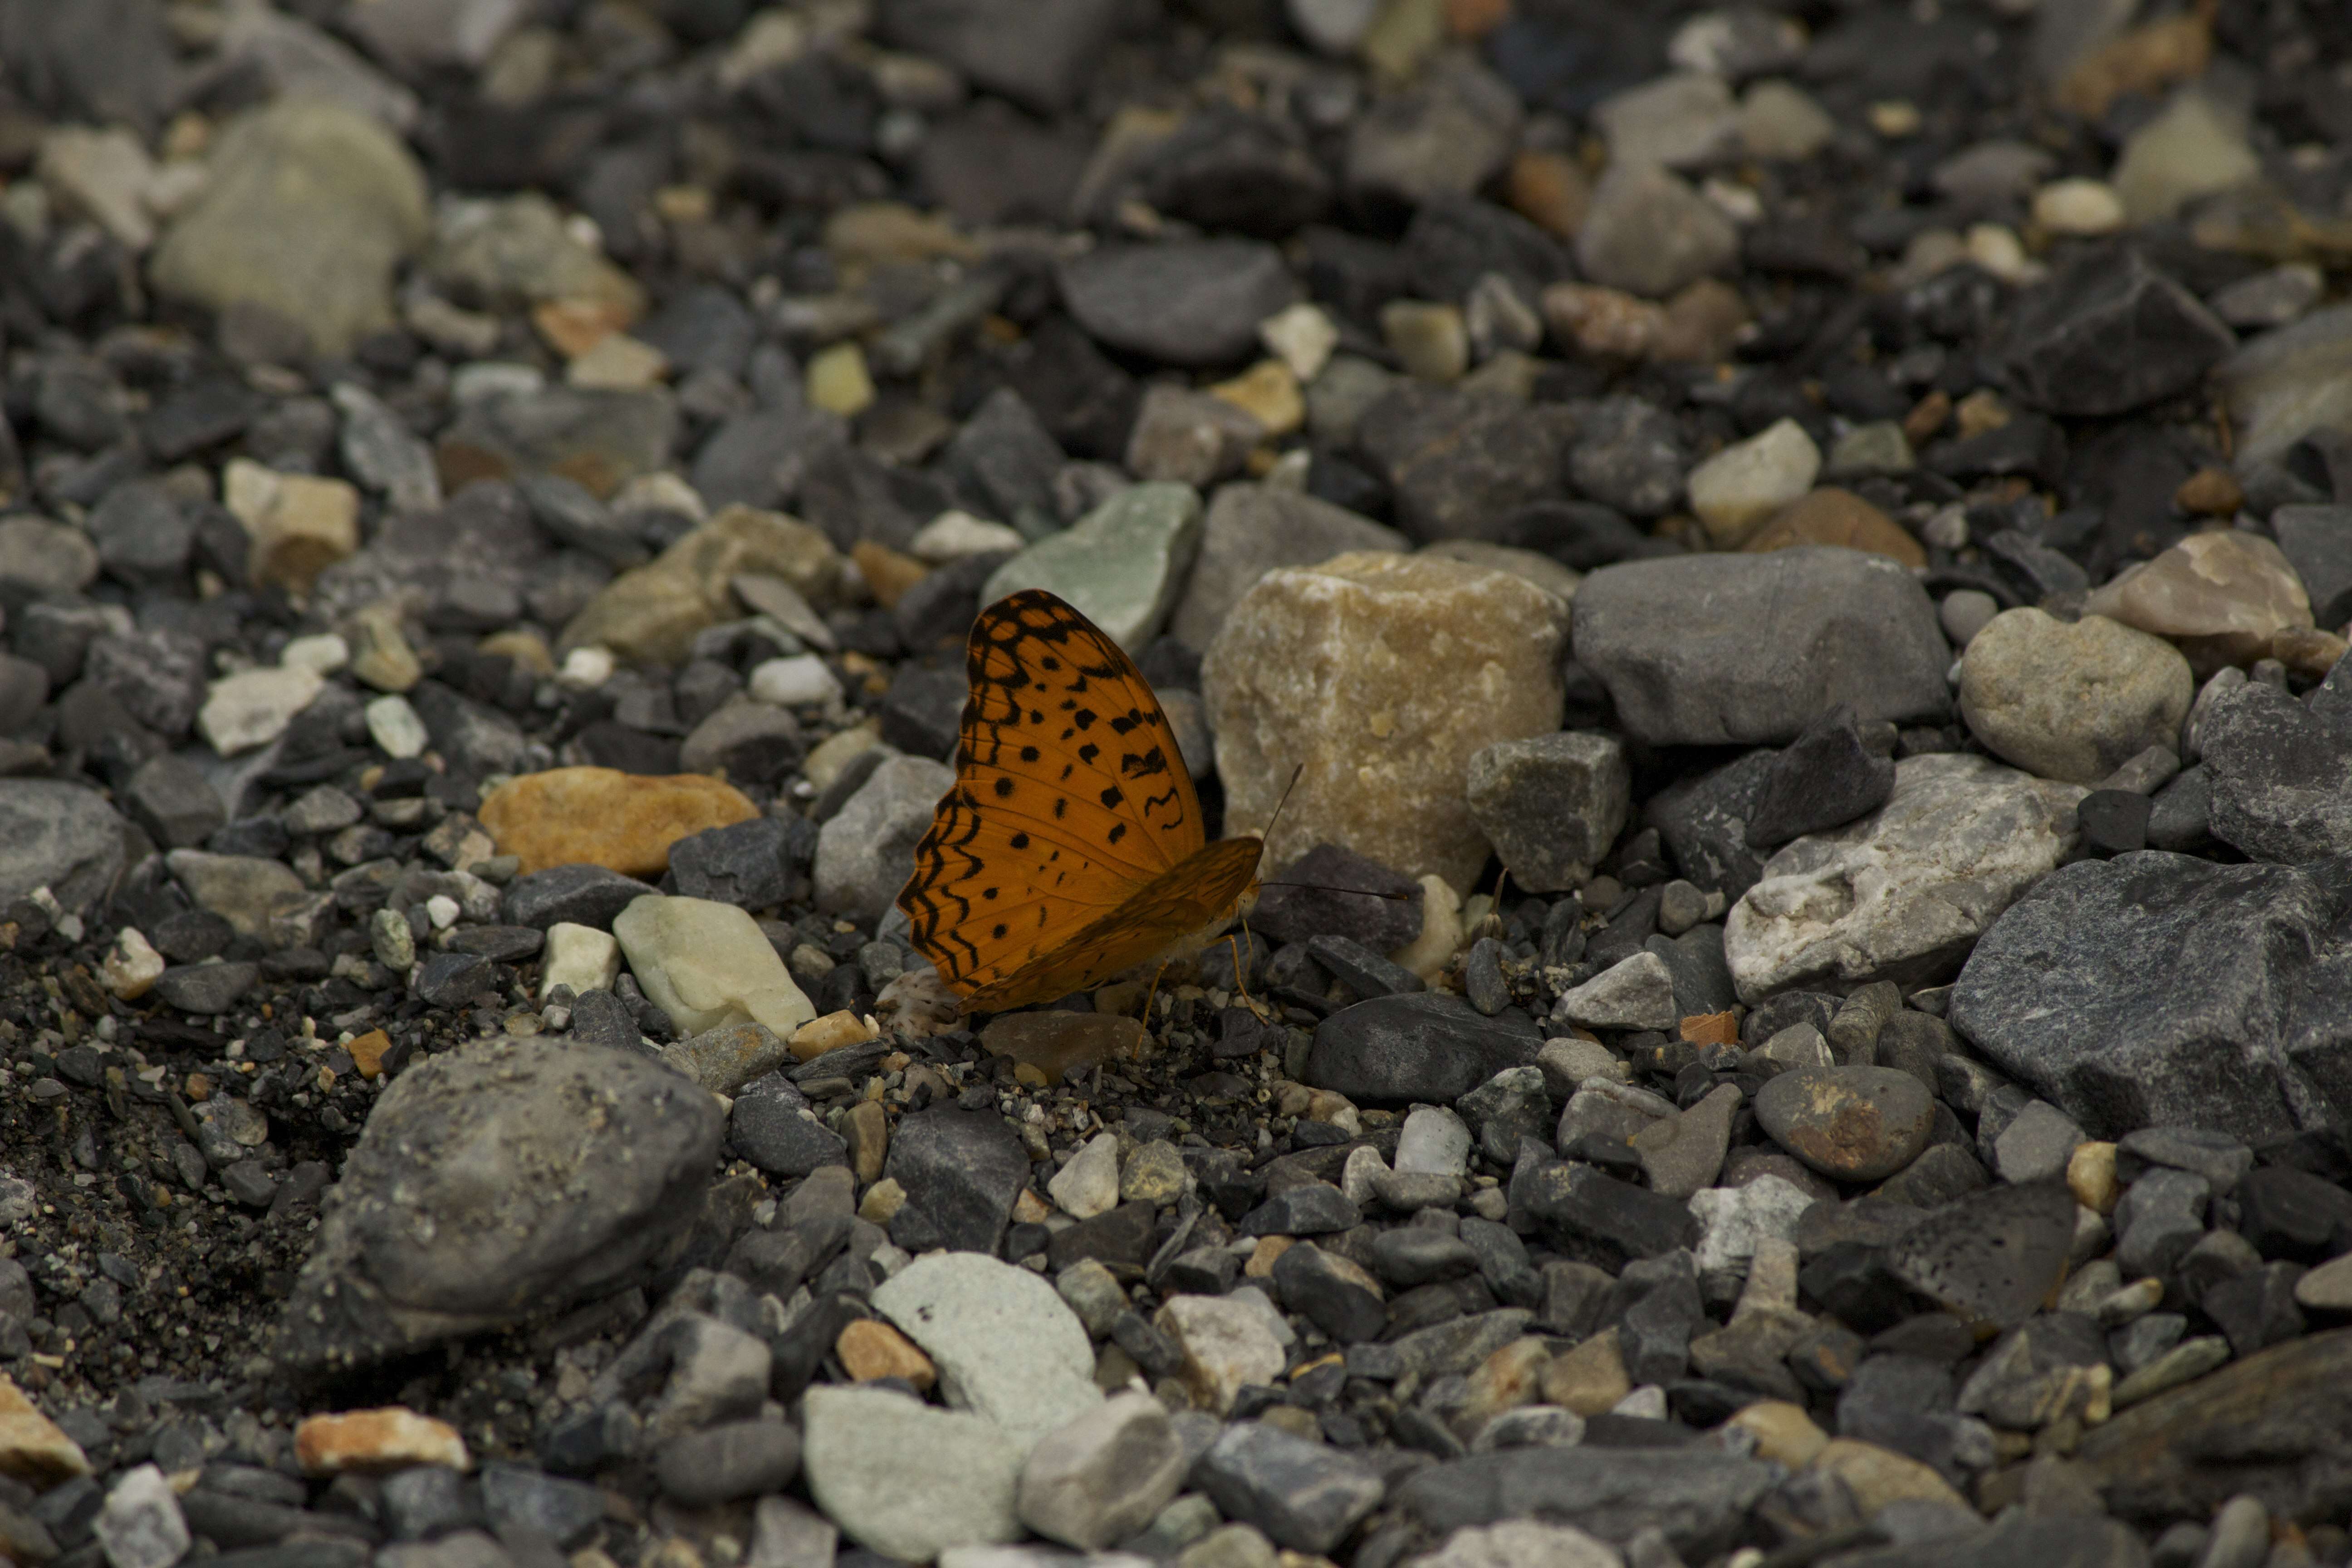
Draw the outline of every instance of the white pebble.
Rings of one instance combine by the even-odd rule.
[[[608,649],[597,644],[574,647],[566,657],[559,671],[558,679],[565,687],[577,690],[589,690],[600,687],[612,677],[616,668],[615,656]]]
[[[1317,306],[1300,302],[1258,323],[1259,341],[1303,383],[1311,381],[1322,371],[1340,340],[1339,331],[1326,313]]]
[[[843,688],[820,658],[811,654],[767,659],[753,669],[749,681],[749,692],[757,700],[777,706],[790,707],[830,703],[843,697]]]
[[[294,638],[286,645],[279,660],[281,667],[289,668],[308,668],[322,677],[346,668],[351,658],[351,648],[341,635],[331,632]]]
[[[425,902],[425,910],[430,922],[436,931],[446,931],[455,924],[462,910],[457,901],[444,892],[431,896]]]
[[[2103,181],[2072,177],[2053,182],[2037,190],[2032,202],[2032,218],[2042,228],[2053,234],[2091,237],[2111,234],[2124,226],[2126,216],[2122,203],[2113,187]]]
[[[393,693],[372,700],[364,708],[364,720],[372,740],[387,755],[396,759],[415,758],[423,752],[430,739],[423,721],[404,697]]]
[[[917,558],[937,566],[976,554],[1023,549],[1027,542],[1017,531],[1003,523],[984,520],[953,508],[939,514],[915,534],[908,549]]]

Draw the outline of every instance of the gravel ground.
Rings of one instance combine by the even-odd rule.
[[[1051,1565],[1433,1568],[2289,1568],[2352,1553],[2352,308],[2331,298],[2352,258],[2352,35],[2339,8],[2293,0],[1785,0],[1727,9],[1538,0],[0,0],[0,1562],[63,1568],[1047,1568]],[[1157,689],[1213,826],[1270,837],[1249,924],[1167,970],[999,1016],[963,1016],[894,904],[954,763],[974,615],[1020,588],[1055,592],[1127,648]]]

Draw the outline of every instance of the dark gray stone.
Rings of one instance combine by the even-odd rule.
[[[946,464],[964,489],[989,506],[993,516],[1008,521],[1029,514],[1045,520],[1055,516],[1054,481],[1066,459],[1061,448],[1017,391],[1003,386],[983,400],[951,439],[945,451]]]
[[[631,1287],[670,1263],[689,1234],[720,1145],[724,1121],[715,1099],[678,1074],[625,1053],[538,1041],[491,1039],[431,1057],[397,1076],[376,1101],[323,1216],[282,1319],[277,1355],[289,1372],[356,1368],[435,1342]]]
[[[1426,985],[1419,975],[1348,937],[1322,935],[1307,938],[1305,946],[1316,963],[1363,999],[1424,992]]]
[[[1685,1560],[1707,1560],[1727,1551],[1740,1540],[1748,1510],[1763,1498],[1782,1473],[1776,1466],[1702,1447],[1610,1449],[1590,1447],[1529,1448],[1479,1455],[1420,1469],[1397,1485],[1394,1501],[1434,1535],[1537,1515],[1567,1523],[1618,1544],[1647,1530],[1657,1529]]]
[[[490,960],[472,953],[446,951],[428,954],[412,984],[415,995],[439,1007],[457,1007],[468,1005],[477,994],[494,988],[495,967]]]
[[[2352,793],[2343,786],[2352,773],[2352,715],[2317,710],[2263,681],[2249,681],[2218,694],[2200,726],[2200,742],[2210,791],[2210,825],[2213,835],[2255,859],[2295,863],[2352,852]]]
[[[793,1428],[780,1421],[733,1421],[670,1439],[656,1462],[656,1474],[665,1493],[688,1507],[708,1507],[782,1490],[799,1468],[800,1437]]]
[[[1335,1186],[1324,1182],[1307,1182],[1287,1188],[1244,1216],[1237,1228],[1244,1236],[1300,1236],[1326,1234],[1349,1230],[1362,1222],[1361,1211]]]
[[[1955,1028],[1999,1067],[2063,1110],[2096,1138],[2163,1123],[2213,1127],[2256,1144],[2352,1110],[2352,1028],[2345,1001],[2352,993],[2352,956],[2344,939],[2341,893],[2305,869],[2263,865],[2227,865],[2149,850],[2062,868],[2005,912],[1979,940],[1952,994],[1948,1015]]]
[[[453,764],[478,775],[522,771],[526,742],[521,731],[509,716],[463,695],[438,681],[426,679],[406,693],[436,747]]]
[[[0,906],[47,886],[68,913],[86,911],[110,892],[124,866],[123,820],[97,791],[60,780],[0,779]]]
[[[680,896],[714,900],[756,910],[805,899],[809,890],[807,868],[815,848],[816,829],[804,817],[765,816],[692,835],[671,846],[670,870]]]
[[[1691,462],[1671,416],[1638,396],[1616,396],[1577,406],[1577,438],[1569,454],[1569,471],[1578,491],[1632,517],[1655,518],[1670,510],[1682,498],[1684,477]]]
[[[258,964],[247,962],[181,965],[166,969],[154,984],[154,994],[164,1005],[188,1013],[213,1016],[227,1012],[252,988],[259,975]]]
[[[1685,879],[1701,888],[1720,889],[1734,901],[1759,880],[1765,858],[1748,843],[1748,824],[1765,779],[1775,763],[1777,752],[1759,749],[1665,788],[1652,797],[1643,813],[1645,825],[1656,830]]]
[[[747,1086],[736,1099],[730,1124],[730,1144],[739,1155],[771,1174],[797,1178],[822,1167],[847,1164],[846,1143],[809,1110],[807,1100],[782,1073],[772,1073]]]
[[[485,1514],[492,1529],[502,1533],[520,1528],[533,1530],[564,1548],[575,1547],[604,1518],[603,1496],[593,1485],[547,1474],[532,1467],[510,1463],[489,1463],[482,1468],[479,1481]]]
[[[1425,993],[1366,1000],[1332,1015],[1317,1026],[1302,1079],[1313,1087],[1335,1090],[1357,1100],[1450,1103],[1507,1068],[1532,1065],[1543,1041],[1539,1030],[1522,1015],[1507,1012],[1492,1018],[1483,1016],[1459,996]]]
[[[137,721],[170,740],[188,732],[205,696],[205,648],[202,641],[185,633],[158,628],[100,636],[92,640],[85,656],[84,677],[107,689]]]
[[[1327,1552],[1380,1503],[1385,1490],[1378,1473],[1361,1459],[1340,1450],[1260,1423],[1238,1422],[1227,1426],[1192,1468],[1191,1482],[1207,1494],[1228,1518],[1253,1524],[1279,1545],[1302,1552]]]
[[[885,1173],[897,1180],[908,1195],[888,1227],[893,1243],[916,1254],[939,1247],[995,1253],[1015,1199],[1028,1178],[1028,1160],[1003,1119],[993,1111],[970,1111],[944,1106],[903,1120],[891,1142]]]
[[[1843,826],[1884,805],[1895,789],[1895,771],[1892,754],[1867,747],[1853,709],[1842,703],[1822,712],[1775,758],[1762,777],[1746,832],[1750,847],[1767,850],[1799,836]]]
[[[636,898],[655,893],[656,888],[604,867],[583,863],[559,866],[518,878],[508,885],[502,900],[502,915],[508,922],[545,930],[555,923],[570,922],[609,931],[613,919]]]
[[[2311,604],[2316,626],[2336,631],[2352,620],[2352,504],[2282,506],[2271,514],[2271,527],[2281,550],[2301,579]]]
[[[1717,553],[1620,563],[1591,573],[1578,592],[1572,635],[1575,659],[1604,684],[1626,732],[1652,745],[1777,743],[1792,740],[1826,708],[1848,703],[1862,721],[1940,720],[1950,707],[1945,675],[1951,657],[1930,599],[1906,569],[1885,557],[1843,549],[1807,546],[1755,554]]]
[[[1561,458],[1570,433],[1568,418],[1559,410],[1412,383],[1392,390],[1365,412],[1356,429],[1355,448],[1363,462],[1387,481],[1393,492],[1398,525],[1414,541],[1424,543],[1455,538],[1518,544],[1518,514],[1562,495]]]
[[[1123,12],[1114,0],[890,0],[880,9],[883,32],[896,47],[944,59],[977,86],[1001,94],[1034,110],[1049,114],[1064,109],[1083,88],[1097,57],[1115,34]]]
[[[1381,954],[1407,945],[1421,932],[1423,891],[1415,880],[1344,847],[1320,843],[1265,880],[1258,904],[1250,920],[1253,930],[1277,944],[1306,942],[1318,935],[1343,936]]]
[[[1271,1279],[1285,1306],[1307,1318],[1337,1343],[1350,1344],[1376,1339],[1386,1324],[1386,1309],[1380,1295],[1367,1286],[1358,1269],[1342,1266],[1316,1245],[1303,1242],[1286,1248],[1275,1262]]]
[[[198,846],[226,823],[226,815],[219,796],[204,770],[187,756],[166,752],[142,763],[119,794],[122,805],[159,846],[166,849]]]
[[[87,525],[103,568],[118,579],[134,587],[171,582],[185,569],[194,536],[194,524],[160,482],[142,480],[117,486],[90,514]]]
[[[1590,1164],[1566,1161],[1543,1166],[1526,1176],[1524,1194],[1520,1176],[1514,1175],[1512,1196],[1568,1248],[1609,1261],[1652,1258],[1697,1245],[1698,1226],[1685,1202],[1610,1177]]]
[[[2103,416],[2122,414],[2189,389],[2236,346],[2236,335],[2185,289],[2148,263],[2137,248],[2125,247],[2120,256],[2105,249],[2063,269],[2021,298],[2011,317],[2007,354],[2019,390],[2027,402],[2063,416]]]
[[[1242,359],[1255,348],[1257,323],[1293,302],[1297,289],[1276,247],[1257,240],[1200,239],[1101,246],[1059,265],[1061,294],[1072,315],[1091,335],[1108,345],[1173,365],[1209,366]]]

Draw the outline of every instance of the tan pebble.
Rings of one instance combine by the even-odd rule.
[[[91,1467],[80,1447],[52,1422],[6,1374],[0,1374],[0,1473],[25,1479],[41,1490],[59,1481],[90,1474]]]
[[[2065,1173],[2068,1187],[2078,1204],[2101,1214],[2112,1214],[2119,1199],[2120,1189],[2116,1173],[2116,1147],[2112,1142],[2094,1141],[2077,1145],[2069,1158]]]
[[[547,301],[532,309],[532,323],[548,344],[571,361],[588,353],[608,337],[629,326],[635,313],[618,301],[586,298]]]
[[[931,568],[919,559],[871,541],[860,541],[854,546],[850,555],[877,603],[885,608],[895,607],[900,596],[930,574]]]
[[[1517,155],[1507,175],[1506,193],[1508,204],[1523,216],[1560,238],[1573,238],[1583,221],[1591,199],[1591,182],[1573,158],[1559,153],[1528,150]]]
[[[352,1058],[356,1071],[363,1078],[373,1079],[381,1074],[383,1058],[393,1044],[384,1030],[378,1028],[370,1030],[347,1043],[344,1047]]]
[[[427,1463],[464,1470],[471,1466],[467,1448],[456,1427],[399,1405],[310,1416],[296,1426],[293,1451],[302,1473],[316,1476],[392,1470]]]
[[[1881,554],[1915,569],[1927,566],[1927,554],[1920,542],[1880,509],[1853,492],[1836,487],[1822,487],[1799,499],[1769,519],[1743,547],[1753,553],[1802,545],[1832,545]]]
[[[846,1326],[836,1340],[835,1350],[852,1379],[860,1383],[887,1377],[901,1377],[919,1390],[929,1391],[936,1381],[936,1368],[926,1355],[894,1327],[879,1320],[858,1320]]]
[[[1586,1417],[1607,1414],[1631,1392],[1632,1384],[1623,1364],[1616,1330],[1612,1328],[1550,1359],[1540,1373],[1540,1391],[1545,1403],[1559,1405]]]
[[[810,1021],[794,1032],[787,1044],[798,1061],[807,1062],[834,1050],[874,1039],[878,1031],[850,1009],[842,1009]]]
[[[1259,1238],[1250,1257],[1244,1264],[1244,1277],[1254,1279],[1270,1278],[1276,1264],[1283,1254],[1297,1243],[1297,1238],[1284,1236],[1269,1236]]]
[[[760,809],[732,786],[705,775],[642,776],[604,768],[578,767],[554,769],[512,780],[485,800],[478,816],[502,854],[515,855],[524,875],[562,864],[593,863],[633,877],[656,878],[667,868],[669,848],[677,840],[708,829],[752,820]]]
[[[1766,1400],[1744,1407],[1730,1418],[1728,1425],[1751,1435],[1756,1441],[1755,1456],[1795,1469],[1811,1463],[1830,1439],[1801,1406],[1784,1401]]]

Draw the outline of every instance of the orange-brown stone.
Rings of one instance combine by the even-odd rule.
[[[1684,1041],[1696,1045],[1738,1045],[1740,1037],[1738,1021],[1735,1012],[1727,1010],[1719,1013],[1686,1016],[1680,1020],[1680,1033]]]
[[[1915,568],[1926,565],[1925,547],[1879,509],[1852,492],[1836,487],[1823,487],[1809,493],[1771,517],[1743,548],[1752,553],[1804,545],[1832,545],[1878,553]]]
[[[1531,222],[1562,238],[1573,238],[1583,221],[1592,197],[1591,182],[1579,163],[1570,156],[1556,152],[1530,151],[1518,153],[1507,175],[1507,196],[1510,205]]]
[[[679,839],[705,830],[751,820],[760,815],[758,807],[733,787],[706,775],[641,776],[605,768],[572,766],[520,777],[500,787],[483,804],[478,816],[502,853],[517,855],[523,874],[569,863],[597,864],[633,877],[655,879],[667,868],[669,847]]]
[[[1653,357],[1660,362],[1713,363],[1728,359],[1752,317],[1744,297],[1733,287],[1717,279],[1701,279],[1685,288],[1666,303],[1662,329],[1653,351]]]
[[[368,1031],[348,1043],[344,1047],[352,1057],[357,1072],[363,1078],[373,1079],[381,1073],[383,1058],[392,1045],[385,1030],[378,1028]]]
[[[899,597],[929,574],[930,566],[912,556],[871,541],[861,541],[853,547],[851,556],[878,604],[885,608],[895,608]]]
[[[927,1356],[894,1327],[878,1320],[858,1320],[846,1326],[836,1340],[835,1350],[843,1366],[854,1381],[863,1382],[889,1377],[901,1377],[919,1390],[928,1391],[936,1380],[936,1369]]]
[[[1951,417],[1953,404],[1950,395],[1939,388],[1929,392],[1904,418],[1903,426],[1906,437],[1915,447],[1922,445],[1941,431]]]
[[[313,1415],[300,1422],[294,1433],[294,1455],[303,1473],[316,1477],[352,1471],[388,1471],[427,1463],[464,1470],[471,1464],[465,1443],[455,1426],[399,1405],[378,1408]]]
[[[2193,474],[2180,485],[2174,498],[2175,505],[2183,512],[2195,516],[2233,517],[2246,500],[2242,488],[2229,470],[2217,467],[2207,467]]]

